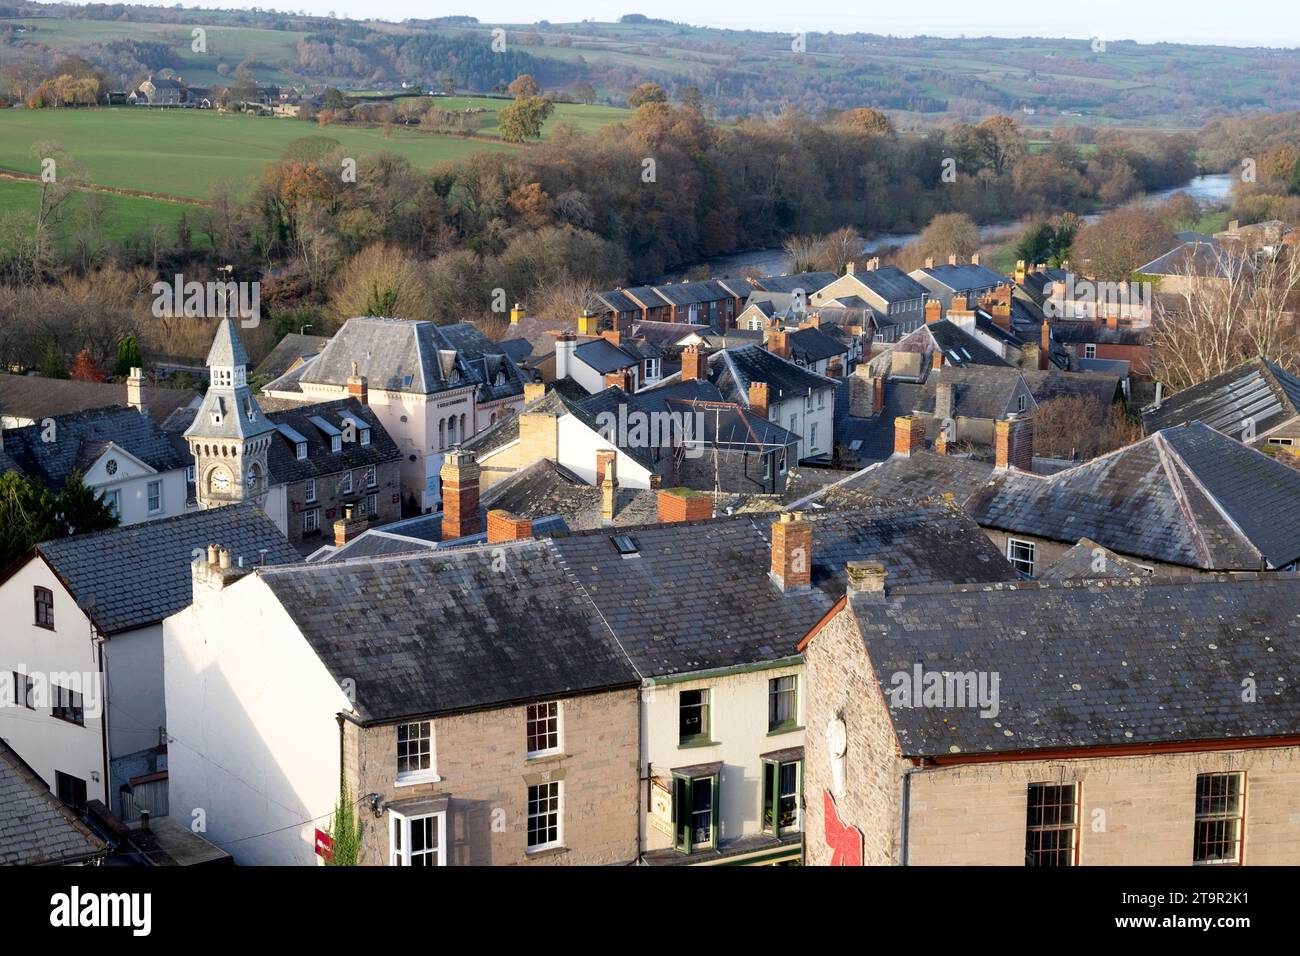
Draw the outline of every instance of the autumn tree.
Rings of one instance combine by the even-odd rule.
[[[539,95],[540,89],[536,80],[529,74],[521,74],[507,86],[507,92],[517,99],[522,98],[535,97]]]
[[[668,96],[662,87],[655,83],[645,82],[635,87],[628,96],[627,101],[629,108],[636,109],[648,103],[668,104]]]
[[[921,256],[945,261],[948,256],[955,255],[963,260],[978,251],[981,242],[978,228],[970,217],[963,213],[944,213],[934,217],[922,232],[919,241]]]
[[[107,381],[107,375],[98,365],[88,349],[82,349],[75,357],[70,373],[71,379],[85,382],[102,383]]]
[[[435,312],[426,267],[412,256],[389,244],[377,243],[363,249],[340,267],[331,291],[329,313],[336,324],[340,325],[351,317],[373,314],[371,310],[377,308],[394,318],[435,321]]]
[[[1128,417],[1121,405],[1107,406],[1094,397],[1068,395],[1041,402],[1034,414],[1034,453],[1042,457],[1085,461],[1125,446],[1141,437],[1141,426]]]
[[[1081,229],[1072,247],[1071,260],[1074,268],[1102,280],[1114,282],[1128,279],[1138,267],[1153,260],[1174,246],[1175,240],[1167,223],[1157,210],[1145,207],[1131,206],[1112,211]]]
[[[572,93],[576,99],[584,105],[590,105],[596,98],[596,90],[589,82],[583,81],[574,86]]]
[[[892,136],[896,132],[893,124],[886,114],[873,108],[856,108],[843,112],[837,116],[835,122],[839,125],[872,135],[883,136]]]
[[[544,124],[554,109],[554,101],[536,96],[520,97],[501,110],[498,115],[498,130],[503,140],[517,143],[541,137]]]

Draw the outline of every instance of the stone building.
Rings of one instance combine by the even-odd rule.
[[[1294,576],[1211,577],[1162,582],[1135,578],[967,587],[894,587],[881,564],[867,562],[850,568],[848,594],[802,642],[807,687],[806,862],[811,865],[1293,865],[1300,861],[1300,823],[1296,796],[1300,773],[1300,706],[1286,690],[1300,675],[1294,607],[1300,587]]]

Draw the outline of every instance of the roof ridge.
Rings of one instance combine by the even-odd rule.
[[[1167,449],[1172,458],[1176,460],[1180,469],[1209,502],[1243,543],[1249,551],[1257,556],[1262,564],[1268,563],[1263,554],[1219,500],[1200,479],[1174,446],[1159,431],[1157,433],[1161,440],[1158,447]],[[1197,523],[1189,508],[1188,516],[1193,526],[1195,534],[1199,537],[1201,533]],[[1216,435],[1220,434],[1198,422],[1203,428]],[[1209,561],[1208,545],[1206,545],[1206,556]],[[1226,441],[1236,441],[1225,436]],[[1181,481],[1179,491],[1182,492]]]

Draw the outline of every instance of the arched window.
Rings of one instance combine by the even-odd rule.
[[[463,412],[460,416],[460,428],[461,440],[464,441],[468,437],[466,429],[466,416]]]
[[[438,432],[438,446],[440,450],[446,448],[446,422],[445,419],[439,421]]]
[[[452,416],[448,421],[448,443],[452,445],[456,444],[456,417]]]

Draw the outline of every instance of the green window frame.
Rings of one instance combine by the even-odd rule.
[[[716,848],[718,828],[718,792],[719,775],[716,773],[698,777],[674,774],[672,810],[673,820],[673,845],[676,850],[688,854],[698,849]]]
[[[803,773],[802,761],[780,761],[763,759],[763,766],[761,822],[763,832],[779,837],[783,833],[801,830],[803,805],[802,793]]]
[[[679,746],[684,746],[711,743],[710,725],[711,715],[710,711],[711,695],[709,688],[682,690],[679,695]]]
[[[798,675],[786,675],[769,679],[768,704],[768,733],[778,733],[798,729]]]

